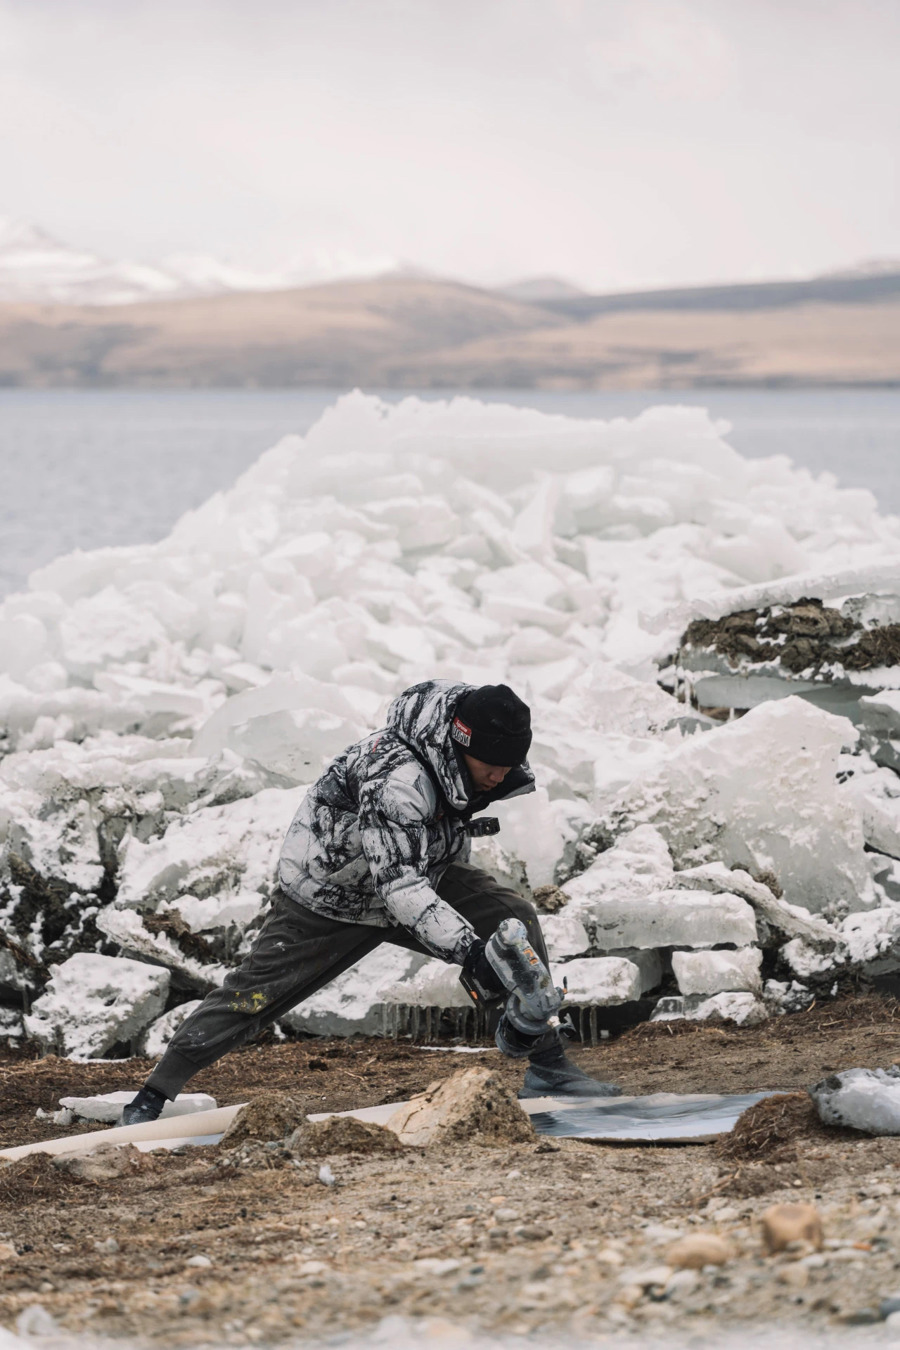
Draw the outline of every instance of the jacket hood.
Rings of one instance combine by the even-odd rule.
[[[420,759],[426,761],[449,804],[456,811],[465,811],[469,801],[466,784],[458,762],[450,732],[453,711],[461,698],[474,689],[472,685],[441,680],[424,682],[407,689],[394,700],[388,710],[386,727],[408,745]]]

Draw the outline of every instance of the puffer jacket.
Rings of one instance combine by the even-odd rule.
[[[476,937],[470,926],[434,889],[449,863],[469,859],[467,824],[472,815],[498,800],[534,791],[534,776],[526,763],[511,770],[502,784],[490,794],[476,791],[449,735],[454,708],[473,685],[431,680],[404,691],[389,708],[386,727],[343,751],[308,791],[289,828],[279,861],[279,880],[284,891],[300,905],[337,920],[381,926],[402,925],[436,956],[460,964]]]

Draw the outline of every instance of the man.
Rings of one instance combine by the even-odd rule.
[[[195,1073],[246,1042],[386,940],[460,965],[469,982],[499,1001],[507,992],[484,953],[486,942],[505,918],[520,918],[537,953],[547,965],[546,950],[534,906],[468,862],[471,835],[492,832],[496,822],[472,822],[472,816],[496,802],[534,790],[534,777],[526,762],[531,736],[529,708],[505,685],[481,687],[431,680],[408,689],[389,708],[386,727],[345,750],[308,791],[289,828],[279,862],[280,891],[249,955],[178,1029],[159,1064],[122,1115],[126,1125],[155,1119]],[[592,1080],[567,1059],[557,1030],[542,1035],[532,1049],[521,1095],[618,1095],[618,1088]]]

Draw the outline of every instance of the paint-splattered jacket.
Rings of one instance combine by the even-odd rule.
[[[461,962],[476,936],[469,924],[435,893],[435,886],[449,863],[468,859],[467,821],[494,801],[534,790],[534,776],[526,764],[512,770],[493,793],[476,792],[449,736],[453,710],[472,685],[430,680],[404,691],[389,708],[386,727],[345,750],[308,791],[289,828],[281,854],[278,874],[282,888],[300,905],[335,919],[381,926],[403,925],[431,952],[444,960]]]

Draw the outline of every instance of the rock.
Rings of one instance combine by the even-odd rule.
[[[287,1093],[266,1090],[252,1101],[241,1108],[222,1136],[221,1146],[232,1147],[246,1141],[280,1141],[306,1121],[306,1112],[300,1100]]]
[[[211,1268],[213,1264],[212,1260],[207,1256],[200,1253],[189,1258],[184,1264],[188,1267],[201,1269]]]
[[[577,958],[551,967],[554,984],[562,987],[565,980],[566,990],[563,1006],[591,1006],[614,1005],[636,1000],[641,997],[643,982],[640,968],[630,960],[614,957]]]
[[[669,1266],[681,1269],[699,1270],[708,1265],[723,1265],[733,1258],[734,1253],[729,1244],[717,1234],[699,1231],[680,1238],[667,1249],[665,1255],[666,1262]]]
[[[773,1254],[786,1249],[794,1242],[806,1243],[816,1250],[821,1250],[824,1241],[821,1217],[815,1206],[810,1204],[780,1204],[769,1207],[761,1216],[763,1241],[768,1253]]]
[[[317,1176],[319,1181],[324,1185],[329,1187],[335,1185],[336,1181],[335,1174],[328,1163],[324,1163],[319,1167]]]
[[[322,1157],[343,1153],[377,1154],[402,1152],[404,1146],[394,1131],[383,1126],[345,1116],[332,1116],[325,1120],[317,1121],[306,1120],[292,1132],[286,1141],[285,1147],[300,1157]]]
[[[896,1314],[900,1314],[900,1292],[883,1298],[879,1306],[879,1314],[882,1320],[885,1320],[891,1316]]]
[[[0,1262],[3,1262],[18,1259],[18,1253],[15,1247],[11,1244],[7,1242],[0,1242]]]
[[[145,1156],[132,1145],[100,1145],[88,1153],[54,1155],[51,1160],[51,1166],[67,1175],[86,1181],[101,1182],[137,1173],[146,1165]]]
[[[874,1135],[900,1135],[900,1066],[895,1065],[888,1070],[851,1069],[832,1075],[816,1084],[810,1091],[821,1119],[825,1124],[849,1127]]]
[[[760,975],[762,951],[755,947],[746,947],[732,951],[674,952],[672,958],[673,968],[681,995],[714,995],[724,992],[740,992],[759,993],[761,989]]]
[[[134,1098],[134,1091],[120,1091],[86,1098],[68,1097],[60,1098],[60,1106],[71,1113],[70,1118],[112,1124],[119,1122],[123,1107]],[[165,1119],[197,1112],[216,1109],[216,1099],[204,1093],[182,1094],[174,1101],[168,1101],[162,1111],[160,1118]]]
[[[513,1095],[495,1074],[484,1068],[462,1069],[443,1081],[431,1084],[425,1092],[415,1096],[391,1116],[387,1124],[403,1143],[421,1147],[444,1142],[476,1143],[482,1145],[500,1145],[512,1142],[535,1142],[533,1126]]]
[[[104,1056],[116,1045],[130,1046],[151,1021],[162,1012],[168,992],[170,976],[168,971],[124,958],[109,957],[95,953],[79,952],[54,968],[45,993],[33,1003],[32,1012],[24,1018],[27,1033],[46,1050],[52,1050],[72,1059],[87,1059]]]

